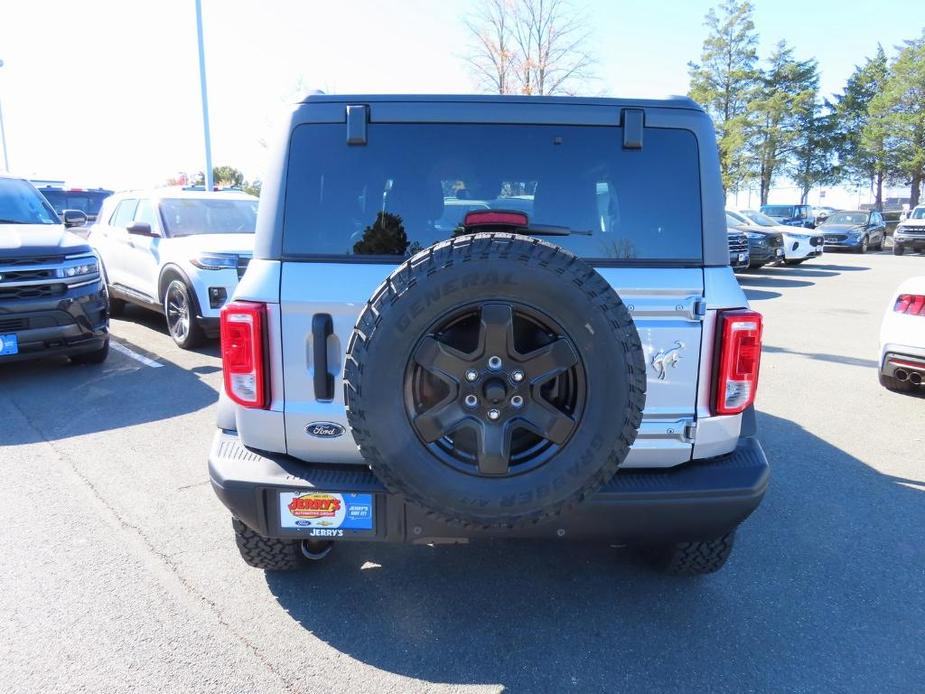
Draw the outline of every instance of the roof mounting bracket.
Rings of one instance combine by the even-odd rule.
[[[622,110],[623,130],[623,149],[642,149],[643,145],[644,117],[644,111],[640,109],[627,108]]]
[[[364,105],[346,105],[346,111],[347,133],[347,145],[365,145],[367,141],[368,106]]]

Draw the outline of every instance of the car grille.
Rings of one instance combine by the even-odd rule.
[[[820,236],[814,236],[810,238],[810,245],[813,246],[823,245],[824,241],[824,237]]]
[[[10,283],[36,280],[51,279],[56,279],[56,268],[40,268],[42,269],[18,270],[6,270],[0,273],[0,282],[10,282]]]
[[[768,243],[771,248],[778,248],[783,246],[783,237],[779,235],[776,235],[768,237]]]
[[[925,226],[904,226],[897,229],[904,234],[918,237],[920,236],[925,237]]]
[[[242,278],[247,268],[251,258],[247,256],[238,256],[237,267],[237,273],[238,279]]]
[[[0,333],[7,333],[7,332],[23,330],[28,327],[28,319],[17,318],[15,319],[0,319]]]
[[[745,234],[740,233],[736,234],[728,234],[728,244],[730,253],[746,252],[748,249],[748,240]]]
[[[64,284],[47,284],[45,285],[37,285],[14,287],[3,287],[0,284],[0,300],[37,298],[57,296],[65,293],[67,286]]]
[[[56,255],[54,256],[35,256],[29,257],[7,258],[0,259],[0,263],[4,266],[19,266],[42,265],[55,265],[64,262],[64,255]]]
[[[843,241],[847,238],[847,235],[841,234],[827,234],[824,238],[825,242],[833,243],[837,243]]]

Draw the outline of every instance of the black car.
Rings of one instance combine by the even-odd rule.
[[[86,217],[77,210],[66,210],[64,225],[52,208],[28,181],[0,174],[0,364],[45,356],[66,356],[76,363],[99,363],[106,359],[109,349],[108,298],[97,256],[85,241],[67,229],[73,224],[86,221]]]
[[[847,249],[859,253],[865,253],[871,248],[882,250],[885,234],[886,226],[881,213],[875,210],[860,210],[856,211],[840,211],[830,216],[818,229],[824,238],[825,250],[836,249]]]
[[[783,238],[782,233],[744,224],[741,220],[726,212],[727,231],[737,231],[743,233],[748,241],[749,262],[748,267],[754,269],[759,268],[767,264],[783,262],[784,258]]]

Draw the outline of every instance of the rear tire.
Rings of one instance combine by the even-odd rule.
[[[862,240],[860,245],[855,252],[859,254],[866,254],[869,248],[869,239],[865,236]]]
[[[307,558],[302,554],[300,541],[264,537],[234,517],[231,522],[235,533],[236,544],[243,560],[251,567],[271,571],[290,571],[304,568],[308,562]]]
[[[898,256],[902,256],[905,251],[904,247],[894,242],[893,249],[893,255]]]
[[[82,364],[93,365],[102,363],[108,358],[110,343],[108,338],[102,347],[96,351],[73,355],[69,357],[72,364]]]
[[[651,566],[664,573],[677,576],[693,576],[714,573],[723,567],[731,553],[734,541],[735,532],[734,530],[715,540],[696,542],[688,542],[645,548],[642,552]]]

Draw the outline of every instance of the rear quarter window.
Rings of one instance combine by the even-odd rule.
[[[282,255],[292,258],[398,260],[463,231],[460,226],[467,211],[490,209],[525,211],[531,224],[567,227],[572,235],[546,238],[591,261],[685,261],[698,264],[702,259],[702,230],[698,147],[695,136],[687,130],[647,128],[642,150],[624,149],[620,127],[477,124],[370,124],[367,145],[347,146],[344,124],[304,124],[294,129],[290,140]]]

